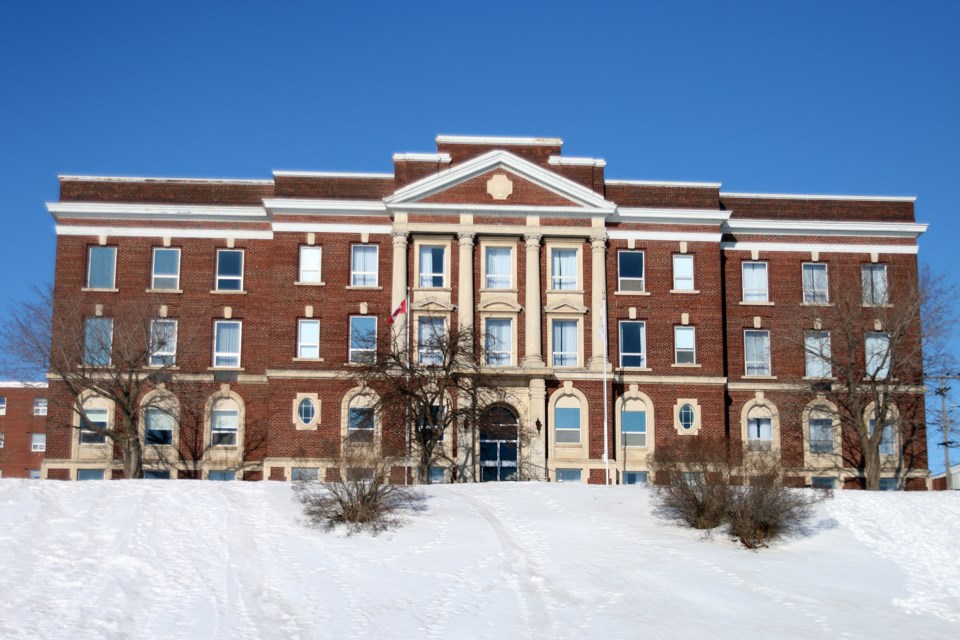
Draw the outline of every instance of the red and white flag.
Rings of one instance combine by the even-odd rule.
[[[407,302],[405,298],[394,311],[391,315],[387,320],[388,324],[394,324],[398,315],[407,313]]]

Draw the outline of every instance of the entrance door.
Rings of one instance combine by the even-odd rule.
[[[481,481],[514,481],[518,479],[518,419],[511,409],[500,406],[489,408],[484,414],[479,443],[480,453]]]

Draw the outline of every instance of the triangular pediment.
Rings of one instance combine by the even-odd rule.
[[[548,313],[570,313],[585,314],[588,312],[588,308],[568,300],[560,300],[544,307],[544,311]]]
[[[412,303],[412,309],[420,311],[451,312],[455,310],[456,306],[445,301],[434,298],[429,298],[422,301]]]
[[[482,312],[507,312],[518,313],[522,310],[522,306],[510,299],[497,298],[483,301],[477,307],[478,310]]]
[[[443,173],[425,178],[404,187],[384,200],[388,208],[402,209],[416,205],[465,206],[476,205],[508,208],[517,207],[543,207],[567,209],[582,212],[611,213],[616,206],[593,191],[567,178],[508,152],[495,150],[456,166]]]

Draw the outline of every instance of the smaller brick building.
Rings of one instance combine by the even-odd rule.
[[[0,478],[40,478],[41,465],[44,459],[46,447],[47,396],[47,384],[28,384],[0,381]]]

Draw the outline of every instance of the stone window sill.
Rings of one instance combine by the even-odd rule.
[[[318,282],[307,282],[297,281],[293,283],[297,286],[325,286],[326,283],[322,281]]]
[[[381,291],[384,289],[379,286],[365,286],[349,285],[344,288],[347,290],[358,290],[377,291]]]
[[[701,290],[689,290],[675,289],[671,289],[668,293],[675,294],[699,294]]]
[[[757,301],[740,301],[738,304],[741,306],[775,306],[774,302],[770,301],[763,302]]]
[[[115,293],[119,292],[119,288],[87,288],[85,287],[80,289],[83,292],[89,292],[110,293]]]
[[[652,292],[648,291],[622,291],[618,290],[614,292],[614,295],[619,296],[650,296]]]
[[[211,290],[210,293],[217,295],[247,295],[247,291],[241,290]]]

